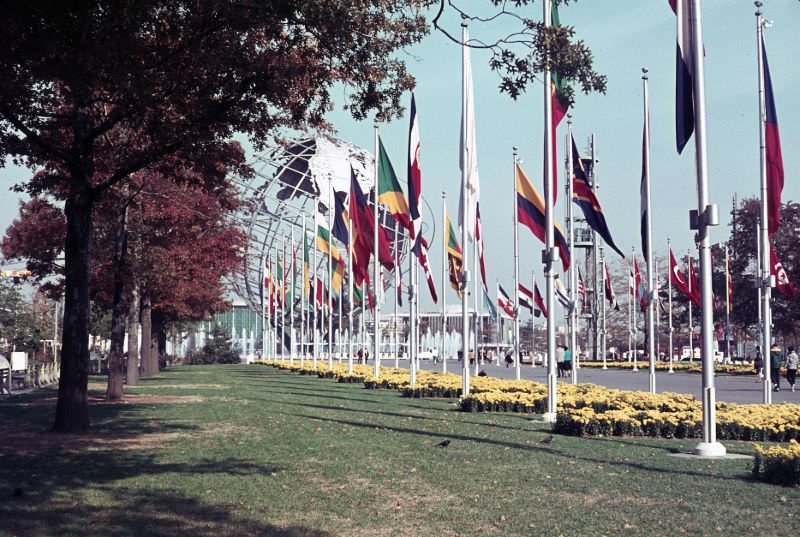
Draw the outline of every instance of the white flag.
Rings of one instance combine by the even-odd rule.
[[[476,224],[476,215],[480,192],[479,178],[477,162],[476,135],[474,108],[474,100],[469,46],[462,45],[463,53],[463,82],[465,86],[465,100],[464,107],[466,111],[466,117],[462,115],[459,154],[463,180],[466,182],[466,223],[470,240],[474,239]],[[459,226],[463,227],[465,214],[464,210],[465,204],[463,183],[462,185],[459,203]],[[465,31],[465,42],[469,39]]]

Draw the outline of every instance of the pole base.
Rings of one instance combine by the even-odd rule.
[[[692,452],[693,455],[703,457],[724,457],[727,452],[725,447],[720,442],[701,442],[695,446]]]
[[[602,370],[606,370],[609,368],[605,365],[603,365]]]
[[[547,412],[543,414],[542,415],[541,421],[544,423],[555,423],[556,421],[556,413],[552,412]]]

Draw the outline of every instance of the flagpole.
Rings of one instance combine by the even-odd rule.
[[[273,322],[272,339],[272,356],[275,361],[277,358],[279,349],[278,344],[278,286],[277,278],[275,278],[272,291],[273,295],[272,302],[271,302]],[[275,259],[275,264],[271,266],[271,274],[273,274],[273,266],[276,270],[278,262],[278,252],[276,248],[273,248],[273,251]]]
[[[668,300],[669,314],[668,318],[669,328],[669,373],[673,375],[674,371],[673,364],[674,360],[673,337],[673,321],[672,292],[672,273],[670,267],[671,261],[667,265],[668,270],[670,271],[667,278],[668,284]],[[670,239],[667,238],[668,252],[671,260],[671,253]]]
[[[266,354],[267,316],[267,309],[266,304],[268,299],[267,294],[267,287],[265,283],[267,275],[267,270],[266,253],[262,253],[261,260],[261,268],[260,272],[261,280],[261,296],[262,298],[261,303],[262,337],[261,354],[262,360],[266,359]]]
[[[301,367],[304,367],[306,355],[305,352],[306,314],[306,286],[305,284],[310,275],[305,272],[309,269],[306,266],[306,249],[307,241],[306,218],[305,212],[302,215],[302,232],[301,239],[303,247],[303,278],[300,305],[301,312],[300,335],[300,361]]]
[[[731,283],[730,278],[730,262],[728,245],[726,243],[725,248],[726,281],[726,287],[725,291],[726,295],[726,326],[725,330],[726,344],[726,352],[728,360],[732,362],[730,340],[730,318],[731,304],[730,287]]]
[[[606,301],[604,296],[601,300],[601,337],[602,343],[601,350],[602,354],[603,370],[607,370],[607,350],[606,343],[607,345],[606,330]],[[601,248],[600,252],[602,271],[601,282],[603,295],[605,293],[606,279],[606,267],[603,250]],[[600,297],[600,292],[596,290],[596,295]]]
[[[633,372],[638,372],[638,321],[637,316],[638,304],[636,303],[637,281],[637,267],[635,257],[635,248],[632,248],[632,264],[633,286],[631,289],[631,314],[633,337]]]
[[[286,325],[286,282],[287,278],[286,255],[286,242],[285,238],[282,242],[282,270],[281,293],[281,304],[280,323],[281,327],[280,334],[280,339],[281,361],[285,361],[286,357],[286,349],[284,345]]]
[[[381,224],[379,220],[378,205],[379,186],[378,179],[378,169],[379,139],[377,118],[373,126],[374,130],[374,137],[375,159],[373,183],[374,187],[373,192],[373,219],[374,223],[373,232],[373,251],[374,255],[373,264],[373,286],[375,290],[375,304],[373,314],[374,321],[373,332],[374,378],[378,379],[380,375],[380,341],[379,337],[380,329],[380,302],[378,299],[378,290],[383,287],[380,274],[379,247],[379,227]]]
[[[565,151],[567,156],[566,163],[565,185],[567,194],[566,198],[568,227],[569,253],[571,262],[568,271],[570,300],[572,301],[572,308],[568,313],[569,337],[569,347],[571,355],[571,384],[577,384],[577,335],[576,331],[578,311],[576,305],[577,270],[573,262],[574,258],[574,216],[572,199],[573,195],[573,183],[572,178],[573,160],[571,144],[572,134],[572,118],[569,114],[567,118],[568,132],[566,136]]]
[[[337,333],[336,337],[335,346],[337,350],[337,362],[341,364],[342,362],[343,347],[342,334],[343,334],[342,327],[342,294],[340,291],[339,297],[337,301],[337,308],[338,312],[337,319]],[[332,236],[332,229],[331,231],[331,238]]]
[[[398,302],[401,298],[400,279],[399,274],[401,270],[399,248],[398,226],[395,220],[394,227],[395,253],[394,288],[395,292],[393,314],[393,334],[394,366],[395,369],[399,368],[399,356],[398,341],[399,341],[397,328],[398,322]]]
[[[413,263],[414,277],[414,285],[416,290],[414,303],[415,315],[415,339],[414,343],[415,347],[415,371],[419,370],[420,362],[419,353],[421,338],[420,328],[419,303],[419,263]]]
[[[329,182],[328,197],[328,224],[327,228],[328,232],[328,261],[327,284],[328,288],[327,299],[327,340],[328,344],[327,357],[327,363],[329,372],[333,369],[333,319],[332,296],[332,276],[333,272],[332,261],[332,253],[333,249],[332,236],[333,223],[334,201],[335,191],[334,193],[332,182]]]
[[[688,307],[689,328],[688,339],[689,337],[690,359],[690,363],[693,363],[694,354],[693,337],[693,331],[692,302],[691,297],[693,293],[692,286],[692,279],[693,281],[691,265],[692,265],[691,251],[690,248],[687,252],[687,276],[689,293],[690,297]]]
[[[352,375],[353,369],[353,348],[355,329],[354,331],[353,316],[354,305],[353,298],[353,283],[354,278],[353,263],[353,245],[354,239],[352,231],[353,229],[353,223],[352,216],[348,209],[348,242],[347,246],[348,254],[348,306],[348,373]]]
[[[413,256],[409,256],[408,275],[408,284],[409,294],[408,305],[409,309],[408,318],[408,335],[407,342],[409,365],[410,384],[413,386],[416,385],[416,366],[414,358],[415,356],[415,347],[414,343],[415,339],[416,321],[414,303],[416,292],[413,274],[413,266],[414,268]]]
[[[290,364],[294,364],[296,353],[295,343],[296,337],[294,325],[294,311],[293,304],[296,291],[295,285],[296,281],[296,246],[295,242],[294,225],[291,228],[291,247],[290,245],[292,260],[292,278],[291,297],[289,301],[289,313],[290,355]]]
[[[716,400],[714,376],[713,347],[714,330],[713,323],[713,306],[712,273],[709,227],[718,225],[718,207],[709,203],[708,178],[705,83],[701,0],[691,0],[692,52],[694,71],[692,79],[695,111],[695,137],[698,205],[696,220],[699,240],[702,302],[702,359],[703,411],[703,441],[694,448],[694,454],[702,456],[723,456],[726,452],[725,447],[716,439]]]
[[[545,134],[544,171],[545,215],[545,227],[546,235],[544,259],[546,286],[547,329],[548,381],[547,410],[543,417],[544,422],[555,422],[557,409],[557,378],[555,357],[556,349],[555,301],[554,290],[555,282],[554,259],[554,223],[553,204],[555,192],[553,192],[553,179],[552,152],[553,146],[552,127],[551,72],[549,65],[549,59],[546,58],[544,76],[544,127]],[[544,27],[551,27],[551,4],[548,0],[543,5],[543,11]]]
[[[513,330],[513,344],[515,375],[516,380],[521,380],[521,369],[519,317],[519,245],[518,222],[518,215],[517,166],[517,146],[512,146],[513,166],[513,211],[512,209],[513,219],[514,257],[514,307]]]
[[[646,327],[647,333],[647,352],[649,360],[649,393],[656,393],[655,356],[654,300],[656,299],[654,291],[654,268],[652,248],[652,227],[650,181],[650,140],[648,74],[647,68],[642,68],[644,120],[645,125],[644,130],[643,166],[646,210],[645,220],[645,241],[647,248],[644,253],[647,267],[647,288],[649,295],[647,303]]]
[[[767,174],[765,127],[764,123],[766,114],[764,66],[763,35],[764,22],[761,11],[762,3],[756,1],[758,70],[759,130],[760,211],[759,239],[761,256],[759,286],[760,291],[761,331],[762,344],[761,348],[764,366],[763,403],[772,404],[772,384],[770,363],[771,329],[771,288],[770,251],[771,246],[769,242]]]
[[[468,291],[470,277],[468,267],[468,217],[470,200],[467,185],[467,179],[469,175],[466,146],[467,140],[466,126],[467,118],[467,104],[466,57],[467,25],[466,20],[462,17],[462,113],[461,168],[461,195],[462,203],[460,219],[462,224],[461,228],[462,240],[462,270],[460,286],[461,291],[462,315],[462,395],[470,394],[469,361],[468,355],[469,349],[469,330]]]
[[[447,313],[446,302],[448,279],[448,269],[449,263],[447,251],[447,243],[449,235],[449,229],[447,224],[446,207],[446,192],[442,189],[442,235],[443,239],[442,260],[442,342],[441,346],[442,366],[442,373],[447,374],[447,356],[446,349],[447,327]]]
[[[534,350],[536,345],[535,336],[535,322],[536,300],[536,292],[535,273],[532,269],[531,274],[531,291],[532,295],[531,299],[532,305],[531,316],[532,336],[532,340],[531,359],[532,367],[536,367],[535,364],[535,359]],[[542,365],[545,366],[544,362]]]
[[[315,229],[314,232],[314,241],[312,241],[314,250],[313,273],[313,302],[314,306],[312,309],[312,325],[311,329],[313,350],[312,366],[316,371],[318,363],[318,343],[317,324],[319,312],[319,305],[317,302],[317,294],[319,290],[318,267],[316,236],[319,230]],[[315,228],[317,227],[317,223],[315,219]]]
[[[473,243],[473,271],[474,275],[473,286],[474,298],[473,296],[474,312],[474,352],[475,366],[474,373],[476,377],[479,372],[479,341],[480,333],[478,310],[479,306],[478,297],[479,282],[481,278],[478,265],[478,240],[477,231],[473,230],[475,233],[475,239]],[[476,225],[477,227],[478,217],[476,210]]]

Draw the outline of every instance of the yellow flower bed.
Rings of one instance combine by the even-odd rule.
[[[751,364],[714,364],[715,374],[738,375],[754,375],[755,371]],[[698,373],[702,372],[702,364],[698,361],[693,363],[681,362],[673,362],[673,371],[683,372]],[[633,362],[623,361],[606,361],[606,367],[613,369],[633,369]],[[603,368],[603,362],[601,361],[580,361],[580,368]],[[669,362],[657,361],[655,367],[657,371],[669,371]],[[639,360],[637,366],[641,369],[645,369],[649,367],[648,361]]]
[[[789,486],[800,486],[800,444],[795,440],[791,440],[787,447],[779,446],[765,448],[756,444],[756,453],[753,468],[754,477],[769,482]]]

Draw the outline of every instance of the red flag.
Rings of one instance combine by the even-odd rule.
[[[778,257],[774,248],[770,248],[771,259],[770,268],[771,275],[775,277],[776,287],[784,296],[790,300],[794,298],[796,294],[796,290],[793,284],[789,281],[788,276],[783,266]]]
[[[634,287],[636,299],[639,303],[641,311],[646,311],[647,307],[647,302],[646,289],[640,273],[636,257],[635,254],[633,258],[634,274]]]
[[[373,236],[375,223],[373,216],[373,212],[369,206],[351,166],[350,216],[353,223],[352,235],[354,257],[353,268],[356,284],[360,285],[367,276],[371,254],[373,253]],[[378,226],[379,244],[378,256],[381,264],[386,268],[390,270],[394,268],[393,258],[386,230],[380,225]]]
[[[695,272],[693,268],[693,261],[691,257],[689,259],[689,264],[688,273],[690,289],[691,293],[690,298],[695,306],[700,309],[702,304],[701,291],[699,283]]]
[[[508,295],[502,287],[502,286],[498,284],[497,289],[497,297],[498,305],[509,317],[514,318],[515,316],[514,305]]]
[[[476,225],[475,236],[477,243],[477,247],[479,258],[479,262],[481,275],[484,291],[488,294],[488,289],[484,259],[484,248],[480,217],[479,202],[476,207]]]
[[[769,67],[766,52],[764,48],[762,35],[764,94],[764,126],[767,182],[768,228],[769,236],[774,237],[780,223],[780,217],[781,195],[784,184],[784,176],[779,129]]]

